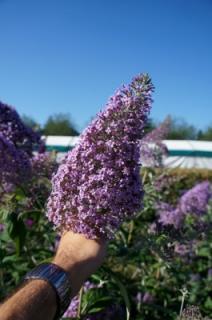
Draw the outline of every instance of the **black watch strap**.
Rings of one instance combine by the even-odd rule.
[[[59,319],[64,313],[68,307],[70,303],[71,291],[71,285],[68,273],[60,267],[53,263],[44,263],[39,265],[32,270],[27,273],[24,278],[24,281],[36,279],[41,279],[47,281],[52,287],[55,290],[57,298],[57,305],[58,305],[56,314],[55,319]]]

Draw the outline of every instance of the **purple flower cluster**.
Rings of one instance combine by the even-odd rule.
[[[167,155],[168,150],[167,149],[166,145],[161,140],[165,139],[170,129],[170,118],[168,118],[164,120],[164,121],[161,125],[144,136],[144,137],[141,141],[141,161],[145,166],[152,167],[161,167],[162,165],[163,156]]]
[[[138,292],[135,298],[136,303],[139,304],[143,303],[148,304],[149,304],[153,303],[155,299],[153,295],[149,292],[145,292],[145,293]]]
[[[208,271],[208,277],[211,278],[212,278],[212,268],[209,268]]]
[[[23,150],[30,155],[35,147],[43,147],[43,142],[41,141],[41,137],[39,133],[34,132],[31,128],[26,126],[21,119],[15,109],[8,105],[0,102],[0,131],[1,135],[5,137],[9,141],[13,143],[16,148]]]
[[[99,312],[92,314],[85,315],[83,318],[83,320],[109,320],[107,319],[113,320],[124,318],[125,314],[124,309],[119,305],[112,304]],[[78,311],[79,305],[79,296],[77,296],[73,298],[67,310],[64,314],[63,317],[66,318],[77,318]],[[86,289],[85,292],[87,291]]]
[[[27,154],[23,150],[19,150],[15,147],[13,143],[9,141],[0,133],[0,169],[1,167],[0,174],[0,185],[5,189],[7,185],[8,184],[11,188],[11,184],[15,183],[16,184],[20,182],[20,180],[25,181],[27,178],[31,173],[31,167],[29,158]]]
[[[49,179],[51,179],[51,178],[53,174],[57,169],[58,166],[55,158],[52,153],[46,152],[42,153],[38,153],[32,157],[31,161],[32,169],[33,176],[40,177],[45,177]]]
[[[158,222],[163,226],[171,225],[176,229],[180,228],[180,227],[182,224],[184,217],[184,216],[180,210],[178,209],[180,208],[175,208],[167,203],[160,203],[157,207],[157,208],[159,215]]]
[[[3,232],[5,228],[5,225],[1,223],[0,224],[0,232]]]
[[[210,184],[207,180],[204,182],[198,184],[190,190],[188,191],[181,197],[179,205],[180,206],[180,210],[185,214],[189,213],[193,213],[197,215],[201,215],[205,213],[207,209],[208,203],[212,196],[212,192]]]
[[[183,257],[187,255],[190,251],[191,248],[190,248],[188,244],[186,244],[176,243],[174,248],[174,252],[178,254],[179,256]]]
[[[71,302],[68,308],[64,314],[63,317],[66,318],[77,318],[79,303],[79,296],[75,296],[71,301]]]
[[[0,177],[0,185],[2,189],[6,190],[10,189],[11,190],[14,185],[24,182],[31,177],[32,170],[31,169],[31,162],[32,152],[35,147],[43,148],[43,143],[41,140],[41,136],[23,123],[18,114],[13,108],[7,105],[0,102],[0,166],[1,170]]]
[[[154,183],[154,187],[157,192],[159,192],[159,193],[171,188],[171,187],[177,183],[181,179],[177,176],[173,175],[169,175],[167,171],[164,172],[158,176],[155,177]]]
[[[191,189],[184,193],[184,194],[180,199],[176,207],[174,207],[166,203],[161,203],[157,206],[157,210],[159,214],[158,222],[163,226],[172,225],[176,229],[180,228],[187,214],[191,214],[197,216],[202,215],[206,213],[209,202],[212,197],[211,184],[207,181],[198,184]]]
[[[171,121],[170,117],[167,117],[158,127],[152,130],[152,131],[145,135],[142,141],[146,141],[152,143],[161,143],[161,142],[168,134],[170,130]]]
[[[79,305],[79,294],[72,299],[70,304],[68,308],[64,314],[63,317],[68,318],[76,318],[77,316]],[[100,286],[101,285],[97,285],[89,281],[86,281],[83,286],[83,291],[84,293],[90,290],[90,289],[99,288]]]
[[[96,118],[88,127],[81,136],[80,142],[73,150],[69,152],[52,180],[52,192],[48,201],[48,210],[47,215],[50,221],[54,223],[56,229],[61,231],[66,230],[84,234],[89,238],[95,238],[99,237],[112,238],[114,233],[125,218],[133,216],[141,207],[143,190],[140,178],[140,152],[139,141],[142,137],[152,101],[151,95],[153,88],[150,79],[147,75],[140,75],[134,79],[129,86],[125,86],[116,92],[114,96],[110,98],[105,110],[99,113]]]
[[[192,305],[188,306],[183,310],[181,318],[183,320],[190,320],[194,319],[199,320],[206,319],[204,320],[209,320],[211,319],[204,317],[203,319],[203,317],[198,306],[197,306]]]
[[[29,218],[28,218],[24,220],[24,222],[27,228],[30,229],[32,228],[35,222],[33,219]]]

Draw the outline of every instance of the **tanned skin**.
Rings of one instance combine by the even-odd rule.
[[[92,240],[86,239],[83,235],[67,232],[62,236],[56,255],[51,261],[66,270],[69,274],[72,287],[72,298],[77,294],[86,279],[101,265],[106,253],[106,242],[102,240]],[[0,306],[0,320],[53,320],[57,310],[56,295],[53,288],[45,281],[41,280],[31,280],[20,288]]]

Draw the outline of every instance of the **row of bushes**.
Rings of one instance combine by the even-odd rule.
[[[182,299],[185,299],[184,307],[193,305],[198,306],[196,313],[201,311],[203,316],[211,316],[212,302],[209,297],[211,277],[210,245],[211,207],[201,216],[202,229],[198,227],[197,221],[193,221],[191,215],[187,216],[180,228],[176,229],[171,225],[154,225],[158,220],[157,204],[164,202],[176,206],[181,196],[196,184],[207,179],[212,180],[212,172],[204,170],[160,169],[142,169],[142,176],[145,190],[144,205],[143,209],[136,218],[123,224],[114,241],[110,242],[106,261],[96,274],[91,277],[80,294],[81,304],[78,297],[74,299],[66,315],[68,320],[72,318],[89,319],[176,319],[180,311]],[[34,176],[29,188],[19,188],[4,194],[1,198],[0,221],[1,225],[0,238],[0,299],[4,297],[18,284],[25,273],[39,263],[50,259],[54,255],[58,240],[55,233],[45,217],[45,205],[50,189],[50,181],[43,170],[43,174]]]

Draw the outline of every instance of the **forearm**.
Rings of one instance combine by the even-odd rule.
[[[71,286],[71,298],[77,294],[84,282],[98,267],[101,264],[105,254],[106,246],[106,242],[90,240],[86,239],[81,235],[68,232],[62,238],[56,255],[53,260],[53,263],[64,269],[69,275]],[[27,283],[3,304],[0,307],[0,320],[53,320],[57,310],[57,298],[54,290],[49,283],[43,280],[31,280]]]
[[[53,319],[57,309],[56,295],[53,289],[48,283],[42,280],[33,280],[26,284],[19,290],[0,307],[0,316],[1,320],[51,320]]]

